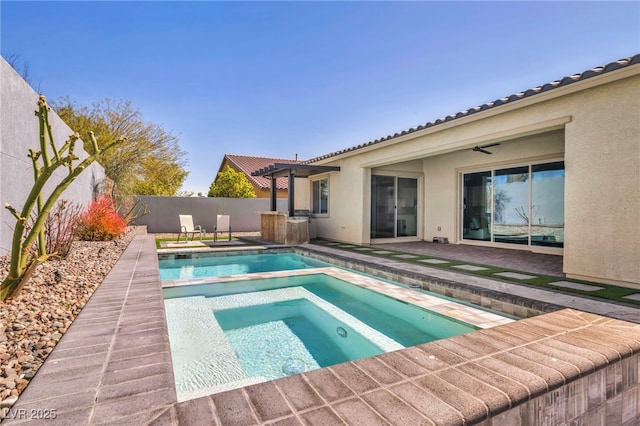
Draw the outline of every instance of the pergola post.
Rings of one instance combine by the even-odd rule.
[[[288,181],[288,195],[289,211],[289,215],[290,217],[294,217],[295,213],[295,209],[294,208],[295,204],[294,199],[294,190],[295,174],[294,170],[289,170]]]
[[[271,181],[270,188],[271,211],[277,211],[277,188],[276,179],[273,175],[270,175],[270,183]]]

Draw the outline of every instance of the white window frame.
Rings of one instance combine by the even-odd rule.
[[[318,178],[311,180],[310,184],[311,214],[315,217],[328,217],[330,209],[330,187],[329,176],[323,176]],[[321,185],[320,187],[322,181],[326,181],[326,190],[327,194],[326,201],[326,212],[321,212],[322,204],[322,196]],[[314,186],[317,182],[319,186],[318,194],[321,197],[317,200],[314,197]],[[315,209],[317,201],[318,205],[320,211],[316,212]]]

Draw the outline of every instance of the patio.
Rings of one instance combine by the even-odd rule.
[[[48,424],[203,424],[238,425],[261,424],[435,424],[541,424],[545,421],[602,419],[605,424],[622,424],[640,418],[637,401],[640,354],[640,325],[567,309],[448,339],[188,401],[177,404],[154,237],[143,231],[138,234],[16,403],[6,424],[30,424],[45,420],[37,413],[52,412],[56,415]],[[346,253],[327,246],[304,245],[301,250],[384,266],[390,270],[403,270],[445,283],[463,279],[474,285],[488,285],[491,279],[406,263],[399,259],[377,259],[362,253]],[[616,315],[639,316],[636,308],[600,302]],[[513,292],[517,286],[493,280],[501,292]],[[554,304],[563,304],[565,299],[549,291]],[[539,423],[531,417],[537,411]],[[572,296],[566,302],[581,298]]]
[[[473,245],[433,243],[423,241],[421,242],[378,244],[371,247],[383,249],[389,249],[412,253],[435,256],[467,262],[497,266],[526,272],[564,277],[562,270],[563,257],[558,255],[535,253],[529,251]]]

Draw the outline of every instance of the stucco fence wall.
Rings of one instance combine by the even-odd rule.
[[[176,233],[180,230],[179,214],[192,214],[194,225],[201,225],[208,232],[212,232],[216,224],[216,219],[218,214],[230,216],[230,224],[232,232],[251,232],[260,231],[260,212],[270,210],[270,199],[258,198],[228,198],[140,196],[140,202],[146,203],[149,213],[136,220],[136,225],[146,225],[149,233]],[[277,211],[288,211],[286,199],[277,199]]]
[[[28,150],[40,151],[39,142],[39,122],[34,113],[38,108],[37,103],[39,95],[24,80],[4,59],[0,57],[0,200],[2,207],[0,211],[0,256],[10,253],[13,230],[17,219],[3,206],[8,202],[20,212],[34,183],[34,173],[31,159],[27,157]],[[84,205],[88,204],[92,199],[94,190],[104,180],[104,170],[99,164],[93,163],[76,179],[60,198]],[[58,147],[62,146],[73,132],[52,110],[49,116],[55,141]],[[66,167],[60,167],[45,186],[43,193],[46,197],[67,174]],[[82,144],[79,140],[73,152],[79,159],[74,165],[86,158],[87,154],[82,148]]]

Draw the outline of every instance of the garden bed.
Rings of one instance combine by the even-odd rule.
[[[136,229],[130,228],[125,234],[116,240],[99,242],[75,241],[67,258],[49,260],[38,267],[15,300],[0,301],[0,419],[2,419],[59,341],[99,285],[115,264],[134,236]],[[7,277],[10,261],[10,255],[0,257],[0,281]]]

